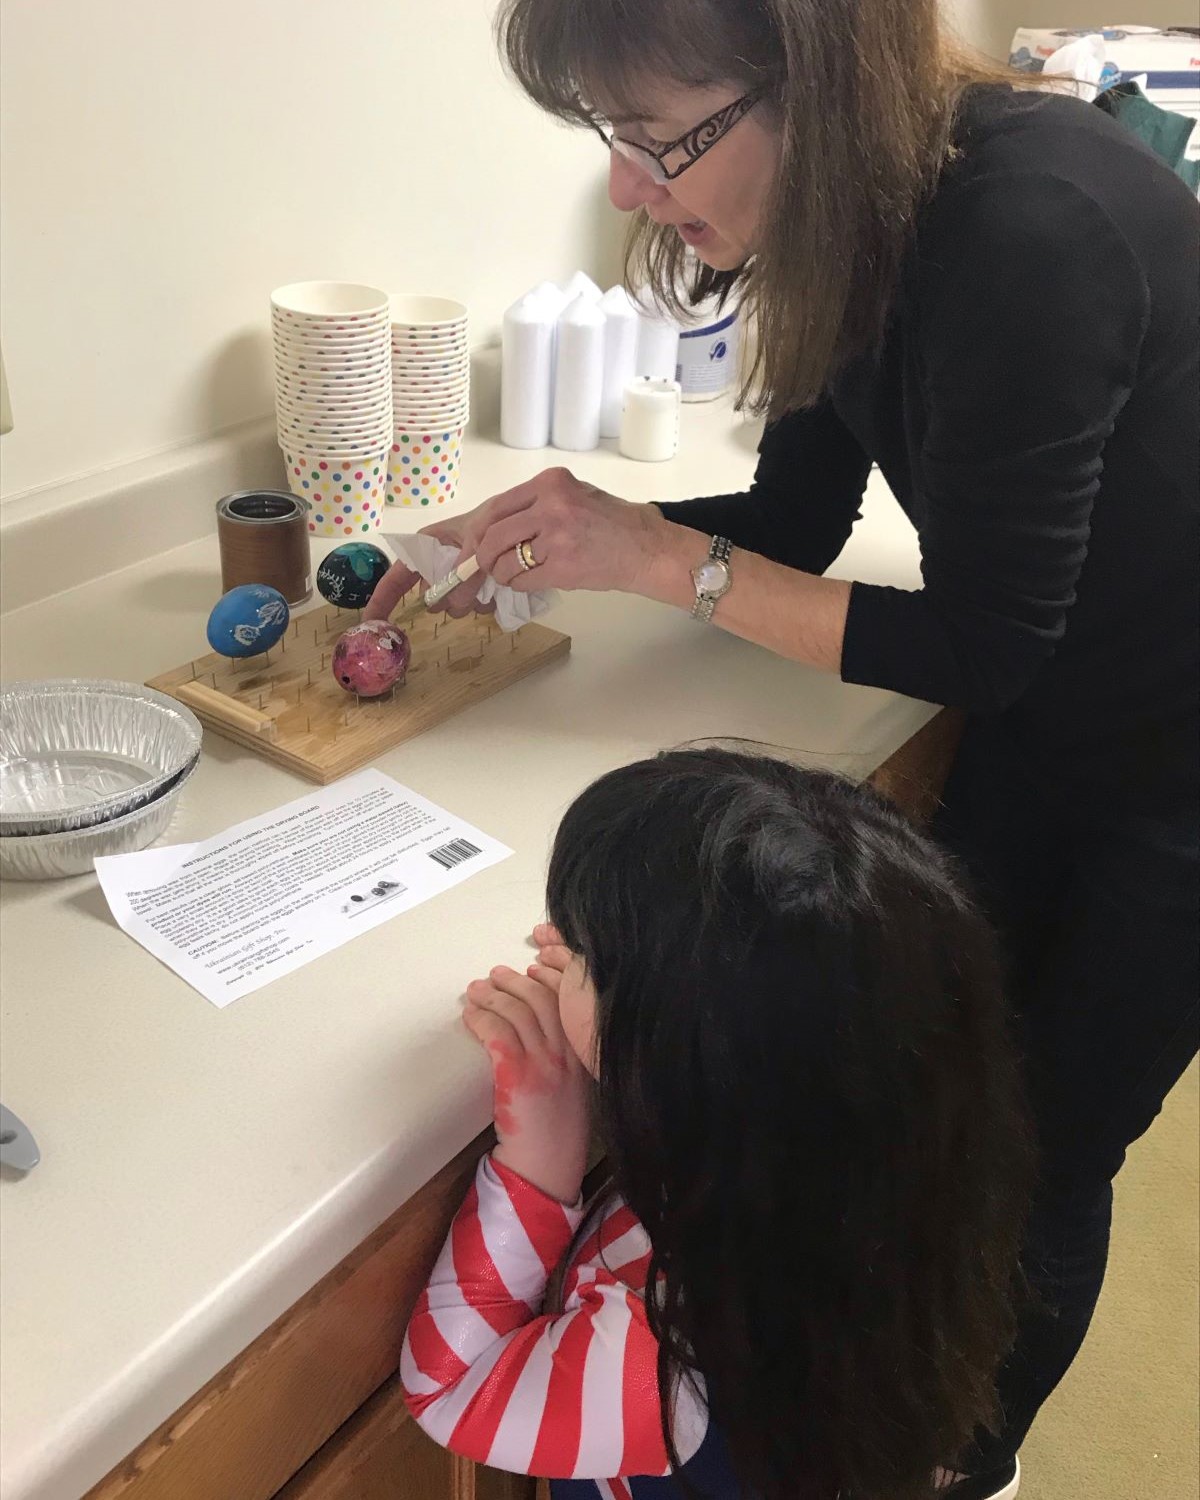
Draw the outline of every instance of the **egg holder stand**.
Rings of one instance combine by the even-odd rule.
[[[570,636],[532,622],[509,634],[502,631],[489,614],[454,619],[432,613],[412,594],[392,617],[409,635],[412,653],[405,681],[378,699],[355,698],[336,683],[331,670],[332,652],[341,634],[361,617],[358,611],[325,606],[294,617],[282,639],[266,653],[237,661],[212,652],[148,680],[147,684],[187,705],[207,727],[311,781],[324,785],[371,763],[395,747],[570,652]]]

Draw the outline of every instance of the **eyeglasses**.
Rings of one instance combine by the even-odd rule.
[[[765,90],[760,88],[746,94],[725,106],[673,141],[657,148],[632,141],[608,131],[593,118],[589,121],[606,146],[631,161],[655,182],[660,184],[675,180],[732,129],[762,98]]]

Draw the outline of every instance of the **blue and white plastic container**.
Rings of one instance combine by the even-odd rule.
[[[723,395],[736,384],[738,375],[739,316],[737,306],[727,300],[723,308],[718,309],[718,299],[713,297],[698,305],[681,324],[675,377],[681,389],[683,401],[708,401]],[[687,259],[692,270],[697,258],[694,250],[688,250]]]
[[[681,388],[683,401],[704,401],[717,398],[732,388],[737,378],[739,329],[738,310],[726,308],[721,315],[703,305],[695,313],[703,319],[699,327],[685,327],[680,330],[676,378]]]

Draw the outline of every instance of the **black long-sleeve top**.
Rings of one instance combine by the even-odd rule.
[[[665,504],[667,517],[803,571],[822,574],[840,552],[857,517],[870,464],[875,461],[919,534],[923,587],[913,592],[855,582],[852,587],[841,662],[842,678],[1001,718],[1022,758],[1053,780],[1109,787],[1134,774],[1176,773],[1195,758],[1200,576],[1200,207],[1181,181],[1120,124],[1077,100],[988,87],[970,91],[957,127],[958,153],[920,214],[881,352],[847,367],[815,407],[785,416],[765,429],[753,485],[747,493]]]

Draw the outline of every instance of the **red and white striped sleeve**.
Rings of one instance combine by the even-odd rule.
[[[431,1438],[455,1452],[499,1469],[554,1478],[603,1479],[668,1472],[669,1464],[659,1420],[656,1340],[648,1325],[643,1297],[651,1247],[639,1222],[624,1203],[614,1203],[574,1256],[564,1283],[564,1310],[557,1315],[540,1312],[547,1282],[580,1222],[580,1210],[564,1206],[486,1155],[411,1318],[399,1370],[411,1413]],[[701,1397],[682,1381],[673,1408],[673,1430],[681,1461],[690,1458],[703,1440],[708,1417]]]

